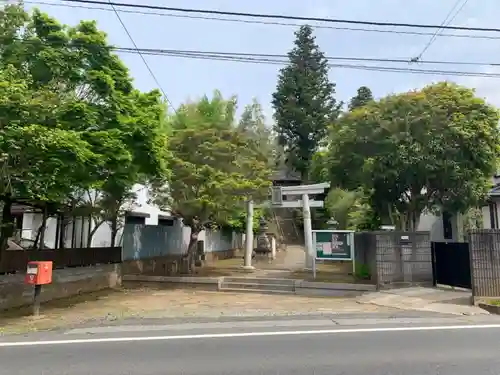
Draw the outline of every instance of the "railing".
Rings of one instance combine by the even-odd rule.
[[[89,266],[100,264],[120,263],[122,256],[121,247],[93,247],[91,248],[78,248],[51,250],[13,250],[4,252],[0,261],[0,274],[5,273],[25,272],[28,261],[52,261],[54,269]]]

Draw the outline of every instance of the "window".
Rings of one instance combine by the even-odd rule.
[[[451,218],[452,220],[452,215],[448,212],[444,211],[442,214],[443,230],[443,235],[444,239],[448,240],[452,240],[453,238],[453,234],[452,223]]]

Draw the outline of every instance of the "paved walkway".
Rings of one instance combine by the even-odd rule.
[[[298,245],[288,245],[286,250],[277,252],[276,259],[270,262],[267,258],[256,257],[253,262],[254,266],[259,269],[269,269],[288,270],[292,271],[301,270],[305,268],[305,251],[304,246]]]
[[[358,302],[406,310],[428,311],[434,312],[458,315],[487,315],[489,313],[479,307],[471,305],[471,292],[467,291],[451,290],[435,288],[415,287],[394,289],[365,294],[358,298]]]

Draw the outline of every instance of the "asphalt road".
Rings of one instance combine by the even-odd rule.
[[[7,340],[0,347],[0,375],[31,374],[70,375],[129,375],[238,375],[271,374],[300,375],[312,374],[319,375],[431,375],[487,375],[500,373],[500,324],[490,328],[427,330],[409,330],[395,331],[391,328],[352,329],[348,331],[332,330],[328,333],[310,333],[282,335],[278,332],[234,337],[227,333],[220,337],[195,337],[187,338],[137,339],[140,335],[126,341],[117,341],[118,336],[112,336],[113,341],[101,342],[107,336],[91,335],[76,341],[69,335],[60,335],[58,339],[66,341],[55,344],[10,346]],[[319,328],[304,328],[316,332]],[[178,331],[175,336],[184,334]],[[81,342],[89,339],[93,342]]]

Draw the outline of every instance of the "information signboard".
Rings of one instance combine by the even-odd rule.
[[[313,244],[316,254],[316,259],[337,260],[352,260],[353,256],[353,231],[313,230]]]
[[[313,243],[313,247],[315,251],[314,258],[313,269],[314,277],[316,273],[316,260],[325,261],[353,261],[353,269],[355,268],[354,243],[354,231],[338,230],[312,230]]]

